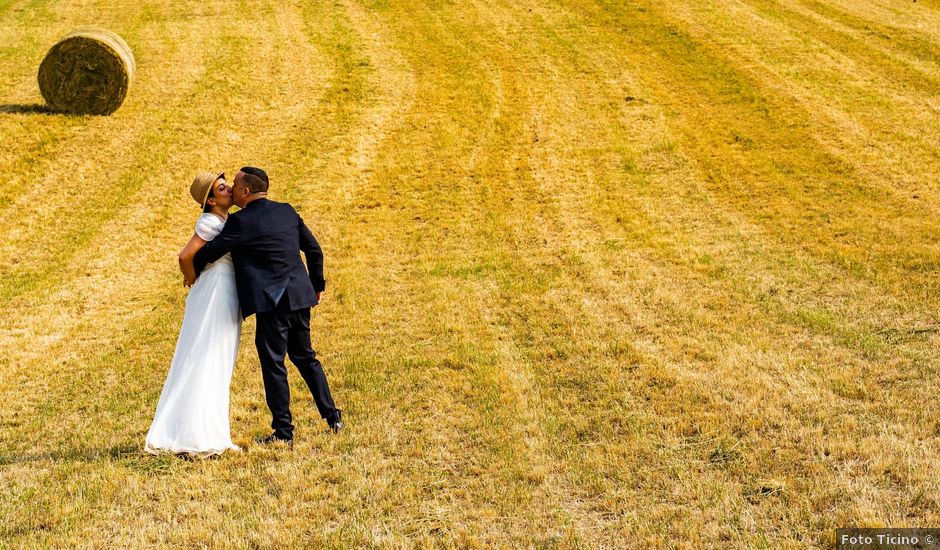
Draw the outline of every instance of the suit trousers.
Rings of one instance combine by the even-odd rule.
[[[292,439],[293,435],[292,417],[289,408],[290,392],[285,364],[285,354],[294,363],[311,392],[321,417],[331,424],[336,420],[337,411],[329,389],[327,379],[310,341],[310,307],[290,311],[289,302],[285,292],[274,311],[256,313],[257,323],[255,342],[260,361],[267,403],[273,417],[272,427],[277,438]]]

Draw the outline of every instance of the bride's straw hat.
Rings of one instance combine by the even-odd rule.
[[[213,172],[202,172],[196,176],[191,185],[190,192],[193,198],[201,207],[205,207],[209,192],[217,179],[224,178],[224,172],[216,174]]]

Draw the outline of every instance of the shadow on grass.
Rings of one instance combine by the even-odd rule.
[[[56,114],[55,112],[48,108],[48,106],[41,104],[0,104],[0,113],[21,114]]]
[[[0,453],[0,466],[4,465],[47,461],[56,462],[94,462],[106,459],[123,459],[135,456],[141,456],[145,454],[139,445],[122,444],[108,448],[94,448],[76,449],[72,448],[54,451],[8,455]]]
[[[219,460],[221,456],[214,456],[202,459],[186,454],[163,453],[156,455],[145,452],[140,444],[122,444],[105,448],[73,448],[44,452],[16,454],[0,454],[0,467],[12,464],[25,464],[42,462],[65,463],[76,463],[117,462],[131,470],[148,475],[168,474],[201,462]]]

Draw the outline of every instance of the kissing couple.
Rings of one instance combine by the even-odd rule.
[[[169,452],[204,458],[240,448],[231,441],[229,417],[230,383],[239,346],[242,319],[257,314],[255,341],[262,373],[267,404],[271,412],[273,433],[255,441],[262,444],[282,442],[292,446],[293,430],[285,355],[294,363],[311,392],[319,412],[334,433],[342,430],[341,410],[335,407],[321,363],[317,359],[310,340],[310,309],[318,304],[325,286],[322,249],[292,205],[268,200],[269,176],[260,168],[246,166],[239,170],[230,186],[221,172],[200,173],[191,184],[190,195],[204,209],[196,224],[195,233],[178,256],[185,286],[190,286],[182,325],[172,362],[146,439],[145,451],[152,453]],[[233,204],[241,208],[236,213],[228,214]],[[306,256],[307,269],[301,259],[300,251]]]

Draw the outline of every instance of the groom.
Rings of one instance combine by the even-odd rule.
[[[292,443],[293,427],[289,405],[290,393],[284,359],[287,354],[296,366],[311,391],[320,414],[334,433],[342,429],[341,410],[335,407],[324,372],[310,341],[310,308],[318,303],[325,286],[323,275],[323,254],[315,238],[291,205],[267,200],[268,175],[257,167],[243,167],[235,176],[232,189],[233,201],[241,210],[229,216],[222,232],[198,251],[193,262],[197,275],[208,265],[230,252],[234,261],[238,298],[243,319],[257,313],[256,344],[262,371],[267,403],[273,416],[272,427],[275,432],[259,441],[265,443],[280,441]],[[304,251],[309,269],[309,276],[300,257],[300,251]]]

